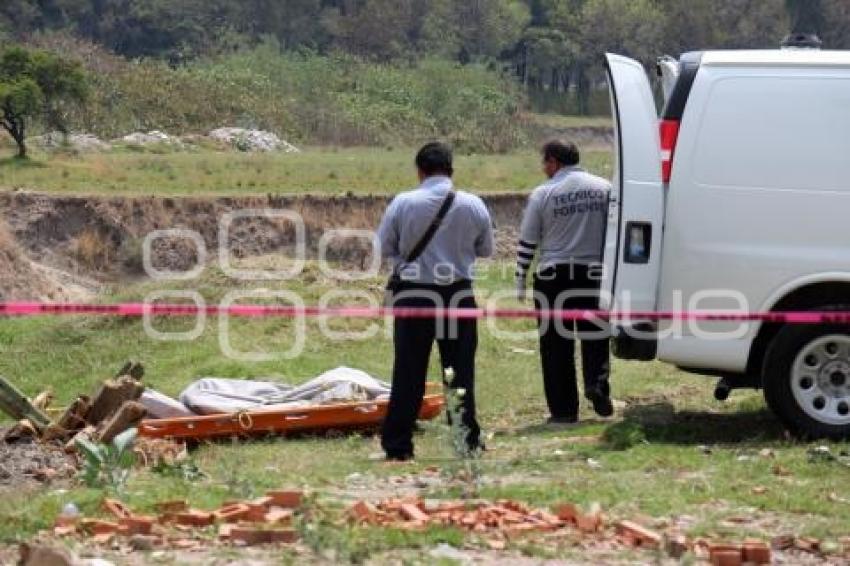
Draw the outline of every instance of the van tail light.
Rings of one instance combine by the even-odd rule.
[[[673,162],[677,142],[680,129],[680,122],[677,120],[666,119],[661,121],[660,127],[662,178],[662,183],[669,183],[671,179]]]

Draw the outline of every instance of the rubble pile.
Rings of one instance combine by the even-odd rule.
[[[660,533],[631,521],[624,520],[608,526],[604,515],[597,506],[586,513],[576,505],[568,503],[558,506],[551,512],[532,508],[519,502],[504,500],[495,502],[477,501],[426,501],[419,497],[385,500],[374,505],[365,501],[358,501],[348,509],[348,518],[354,523],[413,530],[419,530],[434,526],[448,526],[490,537],[491,547],[496,543],[504,547],[504,540],[536,532],[553,532],[570,529],[586,537],[606,538],[623,547],[643,548],[664,551],[670,556],[678,559],[688,553],[716,564],[732,566],[743,564],[770,564],[772,560],[771,546],[762,541],[748,540],[740,544],[716,543],[701,539],[691,540],[678,533]]]
[[[218,542],[235,546],[249,546],[269,544],[291,544],[299,541],[299,534],[293,527],[293,521],[304,500],[303,493],[297,490],[269,491],[264,497],[252,500],[227,502],[221,507],[211,511],[192,509],[186,501],[167,501],[156,505],[157,516],[137,514],[120,501],[108,499],[103,502],[104,511],[110,515],[109,520],[60,515],[53,529],[53,534],[59,538],[80,537],[98,545],[125,545],[135,550],[169,549],[185,549],[209,544],[208,530],[218,527]]]
[[[182,149],[185,145],[180,138],[173,136],[159,130],[154,130],[147,132],[134,132],[123,137],[115,141],[128,145],[142,147],[160,145],[174,146],[175,148]]]
[[[300,153],[299,149],[293,145],[283,140],[274,133],[260,130],[226,127],[211,131],[207,136],[211,139],[226,144],[240,151],[249,152],[269,152],[278,151],[286,153]]]

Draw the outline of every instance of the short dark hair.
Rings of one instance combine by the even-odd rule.
[[[575,143],[558,140],[553,140],[546,143],[542,149],[542,155],[545,160],[552,159],[564,166],[574,166],[580,164],[580,152]]]
[[[438,142],[433,142],[427,144],[420,149],[416,157],[415,163],[418,169],[427,176],[444,175],[451,177],[454,173],[453,164],[453,154],[452,150],[448,145]]]

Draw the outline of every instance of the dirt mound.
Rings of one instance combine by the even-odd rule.
[[[70,300],[87,296],[91,289],[84,286],[75,278],[58,270],[33,262],[18,244],[5,225],[0,224],[0,300],[40,300],[59,301]]]
[[[59,273],[114,281],[142,275],[144,271],[143,245],[146,237],[154,231],[185,229],[200,235],[210,261],[218,260],[220,233],[229,214],[237,212],[228,226],[226,249],[232,258],[239,259],[274,254],[294,256],[296,244],[292,219],[274,213],[281,210],[297,212],[303,220],[308,259],[316,259],[323,244],[327,245],[328,259],[366,266],[371,255],[371,244],[362,238],[323,238],[329,231],[342,229],[372,231],[376,228],[389,200],[386,196],[345,196],[341,197],[289,196],[199,198],[117,197],[56,197],[31,193],[0,193],[0,216],[8,222],[7,245],[14,253],[19,265],[30,264],[29,271],[49,268]],[[498,255],[504,258],[512,256],[526,196],[519,194],[503,194],[484,197],[496,222]],[[150,262],[156,270],[180,272],[191,269],[197,262],[196,242],[168,231],[152,241]],[[27,282],[32,276],[0,264],[0,277],[11,278],[15,283],[0,284],[0,289],[33,289]],[[37,292],[45,296],[46,289]]]

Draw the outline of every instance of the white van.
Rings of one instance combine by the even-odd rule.
[[[607,57],[617,135],[615,192],[612,197],[605,255],[609,299],[606,308],[640,311],[676,311],[700,309],[747,310],[751,312],[830,310],[850,311],[850,53],[806,49],[785,49],[772,51],[716,51],[685,54],[675,65],[669,60],[659,62],[667,99],[660,121],[649,77],[640,63],[614,54]],[[673,323],[631,325],[653,333],[640,339],[621,331],[615,341],[615,354],[627,359],[658,359],[695,373],[720,377],[718,399],[738,387],[762,387],[768,404],[790,431],[805,437],[850,438],[850,326],[704,323],[699,328],[727,335],[703,337],[686,324],[681,332],[671,332]]]

